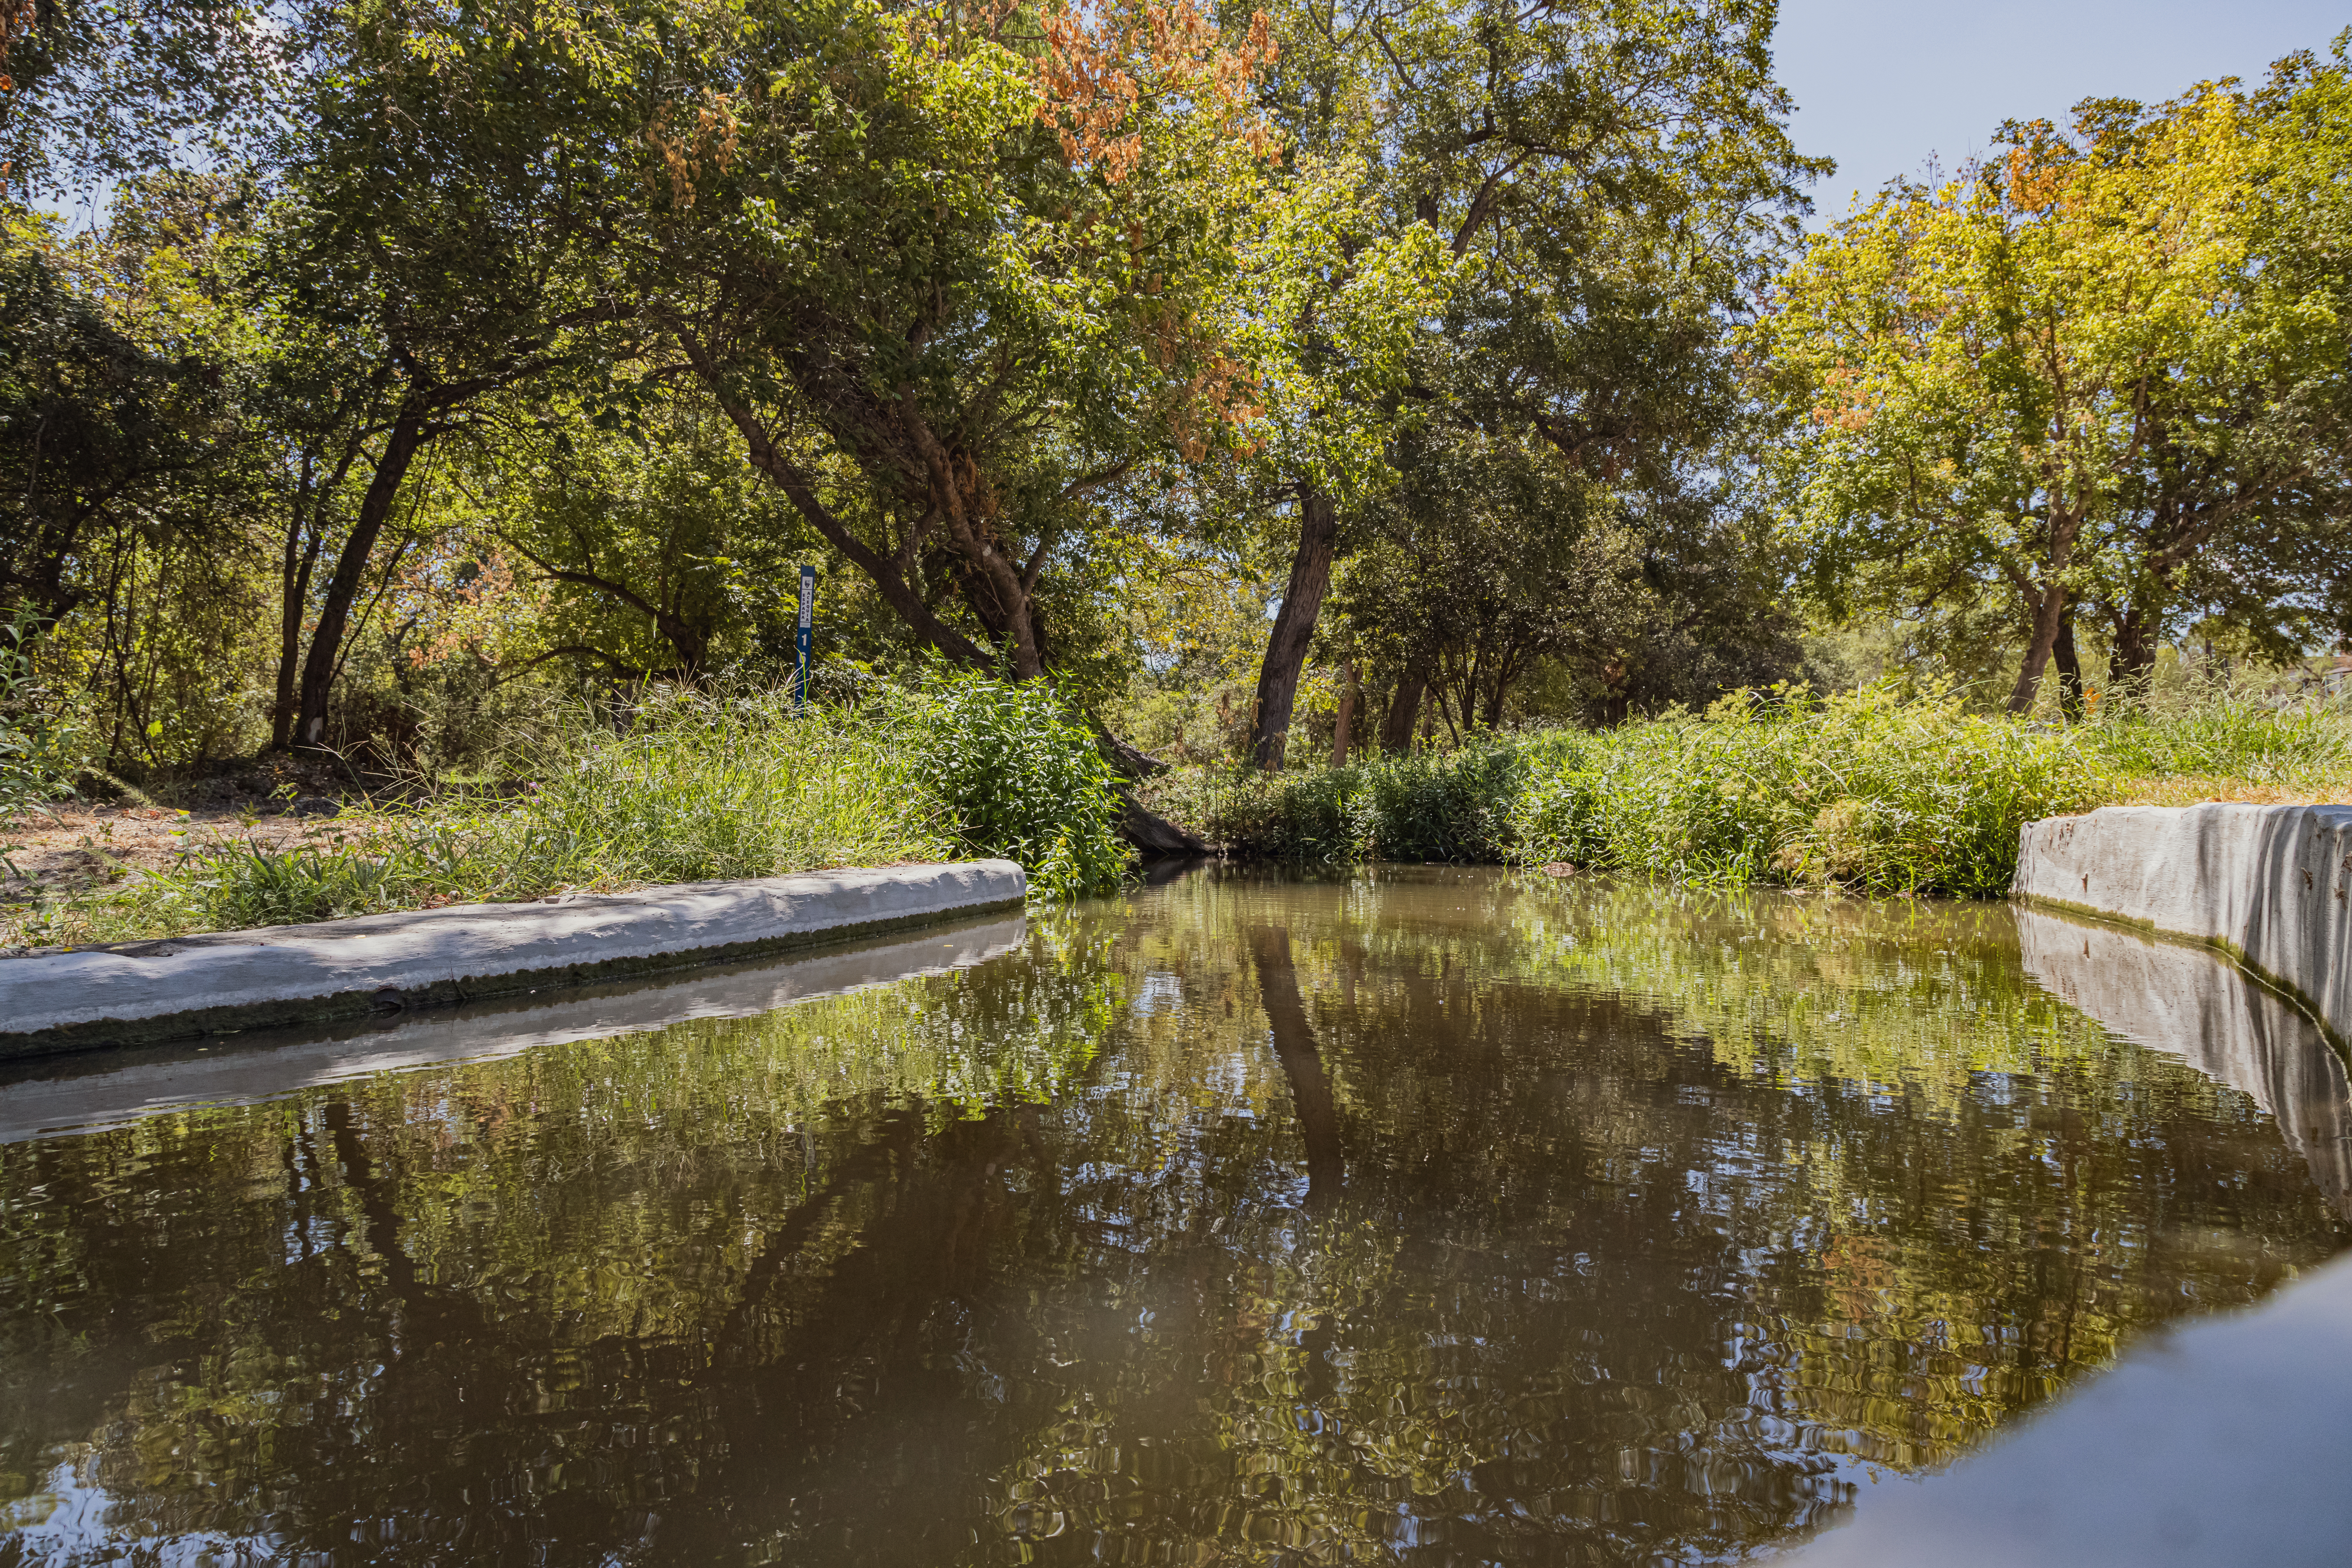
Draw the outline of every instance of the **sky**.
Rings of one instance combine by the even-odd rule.
[[[1834,157],[1838,173],[1813,187],[1817,223],[1843,216],[1855,191],[1868,196],[1890,177],[1918,174],[1931,153],[1949,171],[1983,149],[1993,129],[2006,119],[2046,118],[2064,124],[2071,105],[2091,95],[2163,101],[2200,80],[2235,75],[2259,84],[2273,59],[2304,47],[2324,55],[2335,34],[2352,24],[2348,0],[1973,0],[1933,5],[1888,0],[1783,0],[1774,49],[1778,75],[1800,105],[1792,131],[1800,152]]]

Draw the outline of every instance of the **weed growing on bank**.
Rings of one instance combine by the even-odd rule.
[[[677,694],[635,713],[625,731],[583,722],[512,760],[534,784],[511,804],[447,798],[425,810],[333,825],[322,842],[287,851],[228,845],[196,849],[180,869],[111,891],[10,911],[7,945],[76,943],[279,924],[463,902],[520,900],[566,891],[777,875],[809,869],[1003,857],[1024,865],[1035,897],[1065,898],[1117,885],[1128,864],[1113,779],[1089,732],[1044,686],[935,672],[913,689],[882,689],[854,703],[796,710],[782,693]]]
[[[2087,729],[2111,775],[2112,798],[2182,805],[2208,797],[2263,799],[2283,796],[2352,798],[2352,713],[2338,704],[2303,703],[2279,707],[2228,691],[2208,690],[2109,710]]]
[[[2105,772],[2082,732],[1969,712],[1956,698],[1906,700],[1880,688],[1817,700],[1795,697],[1721,702],[1704,719],[1674,718],[1628,727],[1562,750],[1557,763],[1535,769],[1513,816],[1523,858],[1621,869],[1645,869],[1689,881],[1832,883],[1874,891],[1988,896],[2004,891],[2015,869],[2021,825],[2036,817],[2087,809],[2101,798]]]
[[[2166,708],[2115,711],[2095,722],[2066,727],[1975,712],[1951,694],[1908,696],[1882,686],[1821,698],[1790,691],[1727,697],[1703,715],[1678,713],[1601,731],[1548,731],[1483,740],[1453,753],[1417,754],[1282,776],[1194,774],[1158,784],[1154,805],[1239,856],[1307,861],[1423,860],[1556,862],[1718,885],[1764,882],[1842,886],[1875,892],[1997,896],[2012,879],[2023,823],[2146,795],[2166,777],[2221,778],[2315,790],[2352,773],[2352,721],[2331,709],[2279,710],[2219,694]]]

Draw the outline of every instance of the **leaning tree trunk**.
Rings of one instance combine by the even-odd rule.
[[[2044,670],[2057,645],[2070,600],[2061,579],[2070,562],[2072,543],[2079,528],[2079,518],[2053,507],[2049,527],[2049,549],[2044,579],[2038,588],[2021,571],[2014,577],[2032,614],[2032,632],[2027,653],[2007,706],[2010,713],[2022,716],[2032,708]]]
[[[299,695],[296,742],[303,747],[323,745],[329,700],[352,605],[359,594],[373,551],[390,515],[400,487],[425,441],[425,408],[422,398],[412,397],[396,417],[329,584],[304,665]]]
[[[283,752],[289,748],[295,732],[298,676],[301,655],[300,641],[304,608],[323,536],[310,489],[310,459],[307,457],[286,539],[281,565],[281,606],[278,655],[272,712],[272,751]]]
[[[2032,708],[2042,676],[2058,641],[2066,599],[2063,588],[2053,583],[2042,589],[2033,613],[2029,647],[2006,709],[2012,714],[2022,715]]]
[[[1330,498],[1310,490],[1302,499],[1300,536],[1286,589],[1269,637],[1258,685],[1251,745],[1251,763],[1270,773],[1281,767],[1295,705],[1298,681],[1328,583],[1337,539],[1336,506]]]

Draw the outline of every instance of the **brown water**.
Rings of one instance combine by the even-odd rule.
[[[1840,1519],[1877,1474],[1938,1466],[2165,1320],[2250,1301],[2349,1243],[2308,1127],[2286,1136],[2252,1097],[2088,1022],[2029,976],[2008,908],[1697,896],[1447,869],[1316,881],[1211,871],[1029,924],[975,966],[738,1017],[709,1017],[0,1145],[0,1563],[1642,1563],[1745,1557]]]

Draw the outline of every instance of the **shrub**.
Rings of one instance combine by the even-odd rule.
[[[1327,863],[1377,860],[1491,862],[1508,858],[1516,839],[1511,810],[1527,774],[1529,753],[1525,746],[1483,741],[1453,753],[1421,753],[1296,774],[1202,775],[1164,787],[1155,796],[1172,811],[1202,825],[1206,836],[1236,855],[1251,858]]]
[[[1590,868],[1654,872],[1696,883],[1832,882],[1879,891],[1999,892],[2012,877],[2023,822],[2096,803],[2105,782],[2105,763],[2087,733],[1969,713],[1949,695],[1906,700],[1884,688],[1819,700],[1786,690],[1727,698],[1702,718],[1685,712],[1600,732],[1557,731],[1484,740],[1448,756],[1412,755],[1273,778],[1202,776],[1159,787],[1154,798],[1237,855],[1291,860],[1567,861]]]
[[[1115,778],[1088,728],[1067,712],[1055,693],[1041,682],[1011,683],[973,674],[934,668],[912,692],[891,698],[922,786],[941,801],[960,844],[973,853],[1013,859],[1030,873],[1034,888],[1056,898],[1116,888],[1129,864],[1131,854],[1118,830],[1121,805]]]

